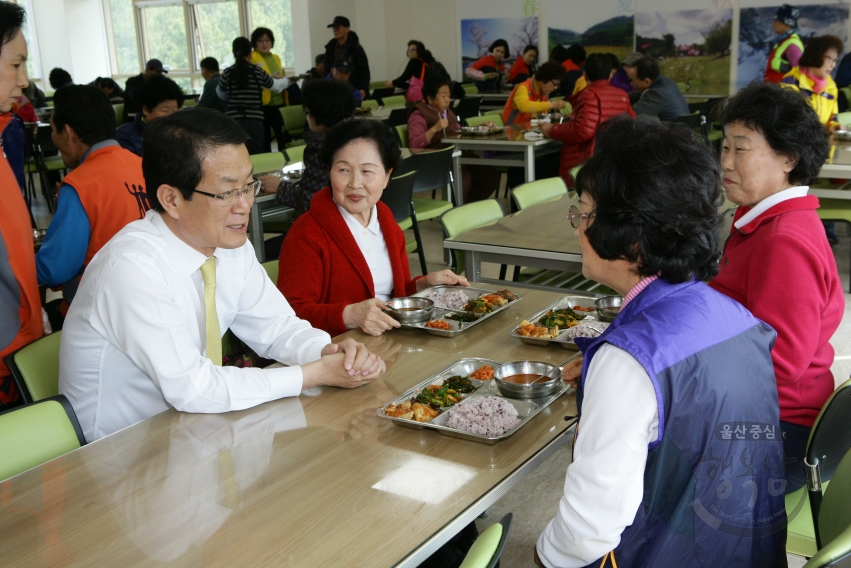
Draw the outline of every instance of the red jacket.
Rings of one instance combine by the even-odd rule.
[[[569,174],[572,168],[583,163],[592,156],[597,129],[602,122],[608,119],[625,113],[631,117],[636,116],[624,91],[611,85],[608,80],[599,80],[593,82],[579,93],[570,119],[567,123],[554,126],[549,133],[551,137],[563,142],[560,161],[560,175],[571,186],[573,181]]]
[[[835,354],[829,340],[840,324],[844,311],[845,302],[834,256],[825,237],[821,221],[815,211],[819,205],[817,196],[807,196],[782,201],[740,229],[733,228],[725,247],[718,275],[709,282],[710,286],[744,305],[758,318],[772,326],[778,334],[772,353],[778,390],[781,420],[810,427],[823,405],[834,389],[834,379],[830,369]],[[751,209],[739,206],[735,221]]]
[[[326,187],[315,194],[311,201],[311,208],[295,222],[285,238],[279,260],[279,273],[277,285],[299,317],[310,322],[312,326],[335,336],[347,331],[343,319],[343,311],[346,306],[375,297],[374,285],[369,267],[350,231],[333,200],[330,188]],[[387,246],[394,278],[394,297],[408,296],[416,292],[416,279],[411,278],[404,235],[387,206],[380,201],[376,206],[379,223]]]

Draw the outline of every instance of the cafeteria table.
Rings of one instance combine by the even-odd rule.
[[[443,143],[455,145],[457,150],[463,152],[467,150],[486,153],[475,157],[459,155],[453,158],[453,175],[455,180],[462,180],[461,166],[465,164],[483,164],[495,166],[511,166],[524,168],[524,178],[526,182],[535,181],[535,157],[560,152],[562,142],[549,138],[531,140],[525,139],[525,134],[534,128],[530,122],[522,122],[506,127],[501,133],[489,135],[472,135],[460,134],[441,138]],[[457,205],[463,205],[463,191],[456,191]]]
[[[573,436],[576,410],[573,390],[560,397],[510,437],[491,445],[445,436],[435,431],[405,428],[378,417],[375,409],[463,357],[482,357],[506,361],[530,359],[560,364],[574,352],[555,346],[539,347],[522,343],[508,334],[518,323],[562,297],[554,293],[513,288],[524,297],[490,319],[455,338],[436,337],[419,330],[392,330],[379,337],[347,332],[384,358],[388,371],[374,383],[352,390],[324,387],[242,411],[219,414],[192,414],[169,410],[0,483],[0,556],[5,567],[78,566],[230,566],[415,567],[493,504]]]
[[[829,157],[827,161],[820,170],[819,177],[827,178],[851,180],[851,142],[843,142],[837,141],[832,138],[831,149]],[[809,193],[818,197],[834,199],[851,200],[851,191],[843,189],[832,189],[812,188]]]
[[[560,198],[539,204],[505,217],[493,224],[468,231],[444,240],[444,247],[465,252],[466,272],[472,280],[504,285],[513,283],[506,281],[481,277],[481,263],[484,262],[580,273],[582,268],[579,242],[566,218],[570,205],[579,205],[576,197],[566,194]],[[565,290],[557,286],[535,285],[531,287],[547,290]]]

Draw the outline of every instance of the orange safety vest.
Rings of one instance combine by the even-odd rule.
[[[86,267],[93,257],[114,235],[130,222],[143,218],[150,207],[145,189],[141,158],[118,145],[101,148],[91,153],[80,166],[71,171],[62,181],[75,188],[86,212],[90,225],[90,238],[84,262]]]
[[[534,90],[534,78],[530,78],[525,81],[515,86],[506,102],[502,115],[503,121],[505,125],[521,122],[526,122],[532,119],[532,113],[523,113],[519,111],[514,104],[514,97],[517,90],[520,86],[525,86],[529,93],[529,100],[532,102],[543,102],[548,100],[548,97],[539,93]]]
[[[18,297],[13,299],[17,303],[18,321],[5,321],[0,323],[3,328],[16,327],[17,333],[11,343],[0,347],[0,377],[8,375],[8,369],[2,358],[7,355],[42,337],[43,331],[41,304],[37,280],[33,236],[29,213],[16,178],[6,158],[5,152],[0,159],[0,236],[8,258],[9,266],[18,288]],[[11,115],[0,116],[0,134],[11,121]]]

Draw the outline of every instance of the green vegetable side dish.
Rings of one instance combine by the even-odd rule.
[[[460,322],[472,322],[477,320],[480,316],[476,314],[468,312],[460,312],[449,315],[445,315],[445,319],[449,319]]]
[[[473,392],[475,389],[468,377],[454,376],[446,380],[439,386],[433,385],[424,389],[416,396],[415,401],[426,404],[437,410],[443,408],[452,406],[462,400],[461,393],[466,393]]]
[[[576,312],[569,308],[562,308],[564,309],[551,310],[548,312],[538,320],[537,324],[542,326],[549,327],[558,326],[561,330],[570,327],[569,325],[585,318],[587,315],[580,312]]]
[[[485,300],[480,298],[472,299],[463,307],[464,311],[474,314],[485,314],[493,310],[491,304]]]

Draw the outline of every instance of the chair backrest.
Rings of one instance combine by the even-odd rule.
[[[408,172],[391,178],[381,197],[381,201],[390,208],[397,223],[412,216],[412,195],[417,172],[415,171]]]
[[[39,125],[36,136],[36,141],[40,151],[43,153],[48,152],[58,152],[58,149],[52,141],[52,127],[49,125]]]
[[[367,99],[363,101],[361,101],[361,107],[363,108],[378,109],[379,105],[377,100],[371,99]]]
[[[445,187],[449,184],[452,164],[452,157],[455,147],[450,145],[449,147],[439,150],[418,153],[411,156],[413,168],[418,171],[414,189],[415,193],[419,192],[430,191]]]
[[[501,114],[486,114],[479,116],[473,116],[465,118],[464,120],[467,126],[478,126],[488,121],[493,122],[496,126],[500,127],[504,127],[504,122],[502,118]]]
[[[824,566],[851,565],[851,452],[848,452],[839,463],[835,470],[833,478],[826,489],[819,513],[818,526],[819,534],[824,547],[804,566],[812,568]],[[840,564],[843,559],[850,564]]]
[[[567,187],[564,181],[561,177],[553,177],[525,183],[512,189],[511,194],[518,210],[522,210],[526,208],[561,196],[567,193]]]
[[[285,163],[289,164],[303,161],[303,157],[306,146],[306,144],[297,145],[285,148],[286,156],[284,157],[289,159]]]
[[[569,170],[569,174],[572,179],[574,183],[571,187],[573,189],[575,186],[575,181],[578,174],[582,168],[584,164],[580,164],[580,165],[575,166]]]
[[[454,112],[460,121],[471,117],[478,116],[482,98],[481,96],[469,96],[459,100],[454,110]]]
[[[468,84],[463,84],[462,87],[466,94],[476,94],[480,93],[478,88],[475,84],[471,83],[466,83]]]
[[[737,207],[733,207],[726,210],[722,213],[722,222],[718,230],[718,248],[717,252],[723,251],[724,246],[729,236]]]
[[[371,81],[369,84],[369,88],[372,89],[384,88],[386,81],[382,80],[383,81]]]
[[[80,447],[85,444],[85,438],[70,403],[62,394],[57,396],[0,413],[0,454],[3,458],[0,462],[0,481],[4,480]]]
[[[493,524],[480,535],[473,544],[465,557],[459,568],[493,568],[498,563],[506,543],[513,515],[509,513],[498,522]]]
[[[60,331],[33,342],[5,357],[5,360],[25,403],[42,400],[58,394],[59,362],[59,354],[61,335]]]
[[[408,128],[407,124],[401,124],[395,126],[395,130],[397,135],[397,141],[401,148],[409,148]]]
[[[831,480],[840,460],[851,450],[851,380],[847,380],[835,391],[823,406],[811,430],[807,448],[807,461],[812,465],[818,464],[822,481]]]
[[[396,95],[394,96],[387,96],[382,99],[383,104],[384,108],[393,108],[404,107],[407,101],[404,95]]]
[[[278,260],[275,260],[266,262],[260,264],[265,270],[271,281],[276,284],[278,279],[279,268],[279,264]]]
[[[285,129],[289,132],[304,129],[306,125],[306,116],[302,106],[297,105],[280,107],[280,111],[284,121]]]
[[[390,127],[394,127],[402,125],[407,125],[407,120],[409,109],[402,107],[392,109],[388,117],[385,121]]]
[[[462,205],[445,212],[439,219],[447,237],[451,238],[467,231],[491,224],[504,217],[502,207],[496,199],[488,199]]]
[[[851,112],[843,112],[837,114],[837,119],[840,124],[847,128],[851,123]],[[849,104],[851,104],[851,99],[849,99]],[[848,89],[851,90],[851,88]]]
[[[114,109],[115,113],[115,117],[116,127],[120,127],[123,122],[124,103],[116,103],[112,105]]]
[[[253,166],[253,173],[258,174],[264,172],[268,172],[282,169],[286,164],[286,160],[284,156],[281,152],[270,152],[249,156]]]
[[[390,97],[394,95],[395,89],[394,87],[389,88],[383,87],[374,89],[372,93],[372,98],[378,100],[379,104],[383,104],[382,100],[386,97]]]
[[[701,124],[700,121],[700,112],[696,111],[685,115],[680,116],[674,119],[674,122],[677,122],[685,124],[690,128],[694,130],[700,129]]]

